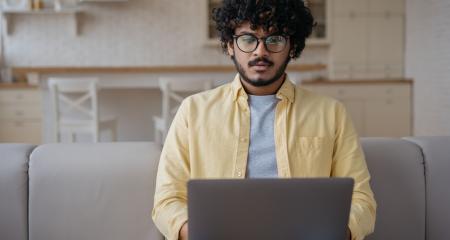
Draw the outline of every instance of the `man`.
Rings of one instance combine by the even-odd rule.
[[[349,224],[349,239],[362,239],[373,231],[376,212],[376,204],[369,183],[370,178],[357,134],[342,104],[337,101],[294,86],[285,73],[286,67],[291,59],[299,57],[305,46],[305,40],[311,33],[313,25],[313,18],[302,0],[225,0],[221,8],[215,9],[214,16],[221,39],[223,49],[230,56],[239,72],[232,83],[187,98],[181,105],[174,119],[161,154],[157,177],[154,209],[152,214],[154,222],[168,240],[187,239],[188,233],[187,202],[187,181],[192,178],[238,178],[271,177],[289,178],[296,177],[352,177],[355,181]]]

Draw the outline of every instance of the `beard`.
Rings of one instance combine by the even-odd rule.
[[[238,63],[235,57],[231,55],[231,57],[242,80],[246,82],[255,87],[260,87],[267,86],[275,82],[280,78],[282,77],[285,72],[287,66],[291,59],[289,55],[281,66],[277,69],[275,74],[272,78],[265,80],[260,78],[252,79],[246,74],[245,70],[240,63]],[[259,58],[249,62],[248,65],[250,67],[257,63],[255,62],[262,61],[267,63],[272,66],[273,66],[273,62],[270,61],[265,58]]]

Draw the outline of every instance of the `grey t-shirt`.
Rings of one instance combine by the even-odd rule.
[[[269,95],[261,96],[249,95],[250,117],[251,122],[250,125],[250,141],[246,177],[249,178],[274,178],[278,177],[274,137],[274,123],[275,111],[278,100],[275,95]]]

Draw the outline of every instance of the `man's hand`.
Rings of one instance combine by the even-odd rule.
[[[188,222],[184,223],[180,230],[179,235],[179,240],[188,240],[188,223],[186,223]]]

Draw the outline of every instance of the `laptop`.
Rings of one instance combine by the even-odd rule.
[[[346,236],[354,181],[350,178],[306,178],[304,179],[255,179],[233,180],[192,180],[188,182],[188,207],[189,229],[189,240],[339,240],[344,240]]]

